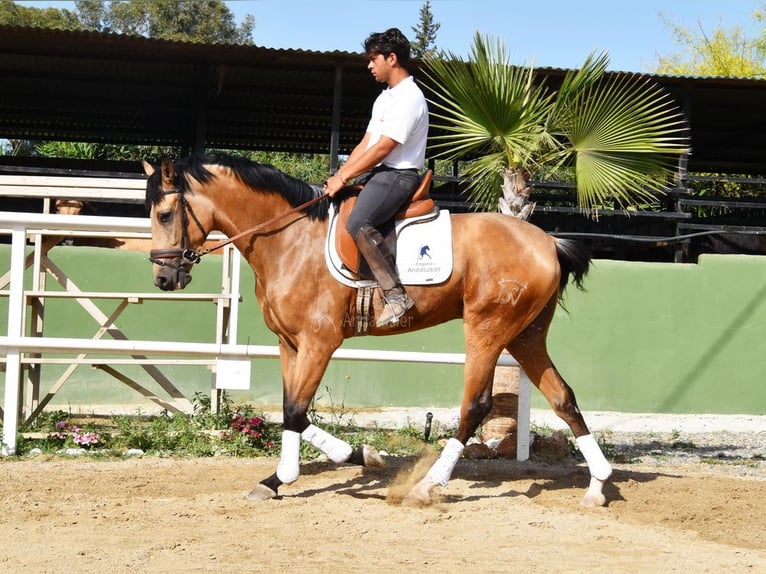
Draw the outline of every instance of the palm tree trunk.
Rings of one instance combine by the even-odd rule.
[[[529,196],[531,189],[528,184],[527,174],[522,170],[518,168],[511,169],[503,169],[502,174],[503,178],[502,191],[502,195],[499,199],[499,208],[500,212],[515,217],[526,220],[530,217],[534,210],[536,203],[529,201]]]
[[[516,437],[518,398],[518,384],[519,368],[496,367],[493,385],[493,408],[482,424],[484,435],[481,440],[501,440],[496,447],[500,456],[512,458],[516,456]],[[519,168],[509,169],[502,170],[503,179],[502,192],[498,206],[501,213],[526,220],[531,216],[536,203],[529,201],[530,189],[526,173]]]

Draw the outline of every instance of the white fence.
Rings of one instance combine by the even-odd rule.
[[[80,363],[100,364],[92,355],[106,354],[124,356],[123,363],[142,365],[163,387],[176,402],[162,403],[133,381],[122,380],[137,391],[174,410],[182,410],[189,405],[188,400],[155,367],[163,362],[160,357],[176,357],[175,363],[193,363],[199,360],[214,367],[216,388],[249,388],[250,359],[278,357],[278,347],[236,344],[238,317],[240,256],[231,249],[223,267],[222,293],[206,295],[175,293],[87,293],[67,284],[66,293],[41,289],[26,290],[24,286],[25,269],[33,262],[38,276],[42,258],[53,244],[44,242],[45,237],[79,236],[138,237],[148,238],[150,234],[149,219],[7,212],[0,212],[0,233],[11,235],[11,258],[9,271],[0,282],[0,295],[8,296],[8,322],[6,336],[0,336],[0,349],[5,355],[6,364],[3,421],[2,455],[14,455],[17,447],[16,437],[24,398],[22,364],[40,364],[46,362],[45,353],[77,353],[78,357],[65,360],[74,365]],[[149,298],[187,301],[201,297],[215,301],[218,308],[216,343],[198,343],[138,340],[130,340],[117,329],[110,328],[114,318],[102,314],[92,302],[96,299],[115,298],[123,300],[123,304]],[[53,296],[67,296],[75,299],[102,323],[102,327],[92,339],[45,337],[41,328],[31,336],[24,332],[25,312],[31,302]],[[349,360],[457,364],[466,362],[463,353],[433,353],[340,349],[333,356],[333,360]],[[529,455],[530,384],[522,370],[519,387],[517,459],[526,460]],[[52,196],[59,187],[34,186],[31,181],[24,181],[27,191],[37,189],[33,196]],[[65,197],[92,197],[94,192],[89,188],[81,195],[71,185]],[[132,190],[120,192],[119,197],[135,199],[142,191],[135,186]],[[517,366],[515,359],[503,355],[497,363],[502,366]],[[8,175],[0,182],[0,197],[9,187]],[[27,239],[33,240],[34,251],[30,257],[26,255]],[[39,412],[45,402],[29,406]],[[107,333],[113,336],[113,340],[100,338]],[[24,195],[24,189],[11,195]],[[118,362],[113,359],[107,359],[112,365]]]

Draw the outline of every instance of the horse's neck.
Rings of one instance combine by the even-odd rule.
[[[270,222],[265,226],[234,241],[235,245],[248,260],[250,264],[261,279],[265,279],[284,266],[284,257],[291,257],[290,263],[300,264],[297,259],[303,261],[323,256],[323,239],[326,233],[327,224],[310,218],[304,213],[292,213],[282,218],[278,217],[293,209],[286,201],[264,202],[272,204],[267,207],[254,197],[254,201],[244,202],[225,212],[221,211],[217,214],[218,228],[229,237],[234,237],[266,222]]]

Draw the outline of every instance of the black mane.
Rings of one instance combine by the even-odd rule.
[[[218,165],[230,169],[234,175],[253,190],[281,195],[293,207],[297,207],[320,195],[320,191],[308,184],[288,175],[271,165],[253,162],[243,157],[223,154],[196,155],[185,158],[174,163],[177,179],[176,184],[182,194],[189,190],[189,178],[193,178],[204,184],[213,181],[216,176],[204,167],[206,165]],[[161,200],[161,170],[157,169],[148,179],[146,199],[147,209]],[[328,201],[321,201],[303,211],[312,219],[325,220],[328,215]]]

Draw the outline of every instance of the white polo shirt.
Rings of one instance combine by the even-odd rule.
[[[421,171],[424,166],[429,123],[427,102],[422,92],[415,82],[412,76],[408,76],[394,87],[385,89],[374,102],[370,121],[367,130],[371,135],[368,148],[378,141],[381,135],[385,135],[400,144],[382,161],[383,165],[397,169],[414,168]]]

